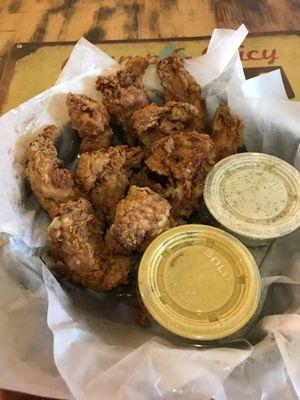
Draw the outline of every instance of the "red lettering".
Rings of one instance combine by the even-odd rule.
[[[258,50],[252,50],[248,51],[247,55],[249,60],[260,60],[264,58],[261,57],[254,57],[254,54],[258,54],[259,53]]]
[[[269,50],[263,50],[262,54],[264,59],[269,60],[268,63],[268,65],[270,65],[274,64],[275,60],[279,58],[276,55],[276,49],[272,49],[269,56],[268,54],[267,56],[267,51]]]
[[[260,54],[260,50],[255,49],[247,51],[243,50],[239,50],[240,57],[242,61],[245,61],[266,60],[268,65],[273,65],[278,58],[277,51],[276,49],[269,50],[267,49],[263,49]],[[241,46],[242,49],[245,46]]]

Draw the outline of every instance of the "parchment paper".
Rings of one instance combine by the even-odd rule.
[[[120,67],[116,62],[84,39],[80,39],[55,86],[6,114],[0,118],[0,184],[2,189],[0,213],[0,231],[4,232],[0,256],[1,273],[0,310],[0,387],[60,398],[71,398],[70,391],[75,399],[211,399],[296,399],[300,397],[300,289],[300,230],[270,246],[251,250],[260,266],[263,282],[263,303],[260,317],[245,339],[214,347],[194,347],[169,338],[157,330],[138,327],[132,321],[126,305],[112,294],[96,294],[64,282],[58,283],[39,258],[46,244],[46,228],[49,221],[24,184],[24,151],[34,132],[45,124],[53,123],[63,128],[64,143],[70,145],[69,154],[64,146],[59,150],[68,165],[72,164],[74,146],[64,98],[68,92],[84,93],[98,99],[93,83],[97,75],[108,73]],[[232,109],[244,119],[246,126],[245,138],[248,149],[274,154],[300,167],[300,117],[299,103],[287,101],[279,71],[245,81],[238,50],[248,31],[242,25],[237,31],[218,29],[214,31],[206,55],[186,62],[187,68],[203,87],[211,116],[220,101],[228,103]],[[144,78],[149,91],[162,90],[152,69]],[[48,303],[47,326],[46,321],[47,299]]]

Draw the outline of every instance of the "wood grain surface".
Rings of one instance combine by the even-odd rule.
[[[279,31],[300,29],[300,0],[132,0],[0,0],[0,55],[5,54],[14,43],[35,41],[39,42],[48,41],[69,41],[78,40],[83,34],[88,40],[95,41],[110,39],[128,39],[170,37],[181,37],[209,35],[214,27],[230,27],[235,28],[243,21],[251,32]]]

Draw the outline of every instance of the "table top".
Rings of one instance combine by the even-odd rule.
[[[76,41],[83,35],[89,40],[93,42],[108,40],[163,38],[175,37],[179,38],[210,35],[214,27],[237,28],[241,23],[245,23],[250,32],[290,31],[299,29],[300,23],[300,0],[124,0],[0,0],[0,62],[4,59],[14,44],[21,42],[51,42]],[[5,391],[0,392],[0,400],[25,400],[36,399],[36,397],[16,394]]]
[[[91,0],[1,0],[0,9],[0,55],[4,55],[10,49],[12,44],[23,42],[76,41],[83,35],[92,42],[115,39],[130,39],[204,36],[210,35],[214,27],[235,28],[244,22],[251,32],[287,31],[300,29],[300,0],[124,0],[103,0],[99,1]]]

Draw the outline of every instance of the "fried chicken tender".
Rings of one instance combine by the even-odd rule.
[[[48,233],[51,257],[55,260],[50,267],[57,276],[63,277],[96,291],[107,291],[112,289],[118,285],[127,282],[127,278],[132,266],[130,257],[125,257],[111,254],[106,247],[102,239],[103,231],[102,225],[96,217],[91,204],[86,199],[80,199],[76,201],[69,201],[61,206],[60,213],[52,222],[48,229]]]
[[[168,177],[161,175],[158,174],[152,171],[146,166],[145,166],[135,173],[133,173],[130,179],[130,186],[147,187],[164,197],[165,191],[165,187],[168,182]]]
[[[85,190],[90,194],[92,202],[96,209],[100,219],[110,223],[114,220],[115,210],[118,203],[124,196],[129,184],[129,180],[132,173],[131,168],[140,164],[143,158],[143,150],[139,147],[118,146],[111,147],[107,150],[99,150],[94,152],[81,154],[76,173],[82,183]]]
[[[174,217],[182,217],[187,216],[199,206],[199,199],[203,192],[205,178],[207,174],[214,165],[215,155],[214,144],[208,135],[195,132],[183,132],[158,140],[152,147],[152,153],[146,161],[146,164],[150,171],[161,177],[167,177],[166,183],[160,183],[158,189],[160,194],[164,196],[169,201],[172,206],[171,215]]]
[[[69,116],[70,116],[73,128],[77,130],[82,140],[80,147],[80,153],[91,151],[94,151],[102,148],[106,149],[110,147],[113,133],[109,125],[109,116],[105,106],[100,102],[98,102],[85,95],[80,95],[69,93],[66,102],[68,109]]]
[[[212,125],[212,132],[210,136],[213,141],[214,141],[216,150],[216,162],[228,156],[236,153],[237,147],[243,143],[243,135],[244,125],[241,119],[237,116],[233,116],[230,112],[229,107],[221,104],[217,109],[214,118]]]
[[[172,56],[160,60],[157,65],[157,72],[161,82],[161,84],[164,89],[164,96],[166,101],[175,100],[175,101],[191,103],[199,110],[198,121],[197,131],[202,130],[205,124],[205,121],[207,117],[207,112],[205,100],[201,96],[201,88],[189,72],[185,68],[184,61],[175,51]]]
[[[143,75],[149,63],[147,58],[136,56],[128,59],[124,68],[109,76],[98,76],[96,83],[96,89],[102,92],[103,96],[103,102],[107,109],[113,121],[115,122],[124,130],[128,144],[132,145],[136,144],[137,138],[132,126],[131,119],[133,112],[147,105],[150,101],[143,84]]]
[[[189,103],[170,101],[163,106],[158,106],[153,103],[145,107],[134,112],[132,119],[133,126],[141,142],[146,148],[150,149],[152,144],[156,141],[162,138],[173,134],[177,132],[190,131],[201,129],[203,125],[199,125],[200,112],[196,107]]]
[[[167,200],[166,200],[148,188],[140,188],[136,186],[131,186],[126,197],[117,205],[115,218],[114,222],[109,231],[113,238],[123,246],[126,250],[133,251],[144,251],[151,241],[162,232],[171,227],[170,209],[171,207]]]
[[[105,242],[107,247],[113,254],[124,255],[129,255],[132,253],[131,251],[124,248],[119,242],[112,234],[110,230],[109,229],[106,233],[105,238]]]
[[[59,135],[59,129],[55,126],[49,125],[39,134],[35,138],[31,143],[26,154],[26,176],[30,183],[33,193],[44,210],[53,218],[58,212],[60,204],[69,200],[73,200],[85,196],[75,178],[74,174],[70,171],[62,167],[62,163],[58,158],[55,142]]]

